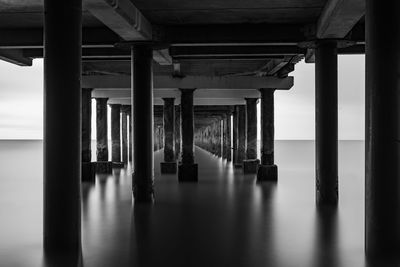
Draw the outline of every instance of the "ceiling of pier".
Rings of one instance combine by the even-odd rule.
[[[361,46],[348,50],[340,49],[338,53],[362,53],[364,48],[364,0],[203,0],[199,1],[179,0],[83,0],[83,33],[82,43],[83,75],[89,76],[102,75],[116,76],[120,75],[127,76],[131,71],[131,56],[128,42],[133,43],[137,41],[150,40],[154,43],[154,75],[168,75],[177,79],[187,76],[198,77],[206,76],[211,77],[271,77],[284,80],[294,69],[295,64],[305,57],[309,62],[313,62],[313,51],[303,44],[318,38],[344,38]],[[32,58],[43,58],[43,0],[0,0],[0,58],[19,65],[28,66],[32,63]],[[237,91],[224,90],[226,106],[232,98],[231,104],[242,103],[242,97],[238,98]],[[206,100],[198,100],[201,105]]]

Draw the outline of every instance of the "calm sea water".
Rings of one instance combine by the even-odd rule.
[[[279,168],[279,180],[277,184],[267,183],[260,185],[256,184],[254,175],[244,175],[230,164],[196,148],[196,160],[199,164],[199,184],[178,184],[175,175],[159,175],[159,164],[163,155],[159,152],[155,154],[156,203],[152,206],[132,206],[130,170],[114,171],[113,175],[98,175],[95,184],[82,184],[82,261],[84,266],[303,266],[365,266],[364,253],[364,141],[339,141],[339,161],[340,175],[339,179],[340,201],[337,209],[317,209],[315,205],[314,180],[314,141],[276,141],[276,162]],[[42,254],[42,212],[43,154],[41,141],[0,141],[0,266],[47,266]]]

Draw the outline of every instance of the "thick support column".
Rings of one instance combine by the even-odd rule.
[[[180,182],[185,181],[198,181],[198,165],[194,163],[194,118],[193,95],[194,89],[181,89],[181,123],[182,145],[182,162],[179,166],[178,173],[178,179]]]
[[[107,116],[107,103],[108,99],[106,98],[96,98],[96,130],[97,137],[96,135],[97,146],[96,144],[97,150],[96,154],[97,156],[97,161],[108,161],[108,134],[107,129],[108,125]]]
[[[338,127],[337,80],[337,45],[335,41],[319,41],[315,50],[316,61],[315,65],[316,91],[316,199],[317,203],[322,204],[337,204],[338,200]]]
[[[53,251],[79,253],[81,249],[81,169],[81,86],[81,52],[82,0],[60,1],[44,0],[44,7],[44,132],[44,195],[43,242],[45,253]]]
[[[238,120],[238,134],[237,155],[237,164],[235,164],[235,167],[241,168],[243,165],[243,160],[245,159],[246,145],[246,114],[245,107],[244,105],[240,105],[236,107],[236,108]]]
[[[122,144],[122,160],[124,164],[127,164],[128,162],[128,138],[127,119],[128,119],[127,112],[127,108],[126,106],[122,106],[122,114],[121,124]]]
[[[108,134],[107,130],[108,126],[107,113],[107,104],[108,98],[96,98],[96,130],[97,128],[96,135],[96,145],[97,149],[96,153],[97,157],[96,167],[96,171],[100,173],[112,173],[112,162],[108,158],[109,151],[108,150]]]
[[[92,88],[83,88],[82,91],[82,168],[81,175],[82,181],[91,182],[95,181],[95,165],[91,161],[91,114],[92,116],[91,107],[92,107],[91,102],[91,96]]]
[[[229,114],[227,114],[226,135],[226,139],[227,138],[226,142],[227,150],[226,158],[228,162],[231,161],[232,161],[232,150],[231,133],[231,127],[232,129],[231,122],[231,115]]]
[[[117,104],[112,104],[111,106],[110,104],[111,110],[111,129],[112,151],[112,158],[113,166],[118,167],[123,167],[123,163],[121,161],[121,146],[120,127],[120,123],[121,115],[120,117],[121,109],[121,105]]]
[[[234,107],[233,116],[233,122],[232,129],[233,133],[231,134],[233,135],[232,142],[232,150],[233,164],[235,167],[238,162],[237,160],[238,158],[238,117],[237,106]]]
[[[395,0],[385,1],[378,1],[366,0],[366,132],[366,150],[366,162],[365,172],[366,176],[365,191],[365,243],[367,256],[379,256],[386,258],[398,257],[398,253],[400,249],[400,140],[400,82],[399,78],[400,68],[400,23],[398,13],[400,9],[400,2]]]
[[[243,169],[244,173],[257,173],[259,162],[257,158],[257,104],[258,98],[246,98],[246,160],[243,161]]]
[[[181,123],[180,116],[180,105],[176,106],[175,107],[175,158],[179,161],[181,149],[181,132],[180,121]]]
[[[150,202],[154,201],[154,174],[153,151],[153,84],[152,61],[153,56],[152,46],[148,44],[137,44],[132,49],[132,93],[133,133],[134,142],[133,155],[133,163],[134,169],[132,185],[134,198],[136,203],[143,202]]]
[[[217,155],[218,157],[222,157],[222,145],[221,141],[222,132],[221,121],[222,120],[218,119],[215,124],[215,131],[216,139]]]
[[[128,137],[129,147],[128,154],[129,160],[132,164],[133,160],[133,148],[134,150],[133,143],[133,130],[132,126],[133,122],[133,116],[132,112],[134,111],[132,109],[129,105],[128,108],[128,112],[129,116],[128,121]]]
[[[222,158],[227,159],[228,155],[228,121],[228,117],[225,113],[222,117],[222,142],[223,140],[222,149]]]
[[[260,89],[261,95],[261,164],[258,169],[257,176],[257,181],[277,181],[277,167],[274,163],[274,89]]]
[[[161,165],[161,173],[176,173],[177,169],[177,166],[175,158],[175,113],[174,98],[163,98],[164,102],[163,116],[164,136],[164,162],[160,163]]]

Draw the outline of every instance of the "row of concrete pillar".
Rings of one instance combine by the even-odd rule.
[[[231,112],[222,114],[211,123],[198,129],[195,137],[197,145],[208,151],[231,162],[233,155],[233,163],[235,167],[243,167],[243,173],[257,173],[257,181],[277,181],[277,167],[274,163],[274,89],[260,89],[261,95],[261,162],[257,157],[257,106],[258,98],[246,98],[246,105],[239,105],[232,107]],[[233,138],[231,142],[231,130]],[[231,123],[231,114],[233,118]]]
[[[44,0],[44,7],[44,111],[44,246],[47,251],[61,249],[80,249],[81,207],[80,193],[81,173],[81,86],[82,0],[58,1]],[[400,25],[398,18],[399,2],[394,0],[388,1],[366,0],[366,67],[367,71],[366,94],[366,179],[365,196],[366,250],[369,254],[396,253],[400,245],[400,178],[399,115],[400,99],[398,95],[400,64]],[[337,135],[337,42],[329,40],[316,42],[316,194],[319,203],[336,204],[338,200]],[[135,148],[133,152],[134,171],[132,184],[135,202],[152,202],[154,197],[153,133],[152,44],[143,42],[132,45],[132,72],[133,141]],[[197,180],[197,166],[194,162],[193,149],[193,90],[182,90],[181,119],[182,163],[179,167],[179,180]],[[268,143],[273,132],[271,112],[261,112],[267,114],[263,120],[261,165],[273,166],[273,143]],[[256,153],[253,125],[254,117],[249,115],[255,112],[254,105],[247,105],[247,160],[251,160]],[[268,97],[263,97],[262,109],[270,109]],[[268,168],[264,172],[274,172],[275,167]]]

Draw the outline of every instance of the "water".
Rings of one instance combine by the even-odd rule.
[[[159,175],[159,164],[163,155],[159,152],[155,153],[156,203],[152,206],[142,205],[132,206],[130,170],[114,171],[113,175],[98,175],[95,184],[82,184],[82,244],[83,266],[276,266],[345,266],[354,267],[366,265],[364,257],[364,143],[360,141],[339,141],[339,159],[340,175],[339,179],[340,201],[337,209],[317,209],[315,205],[314,180],[314,143],[310,141],[276,141],[276,160],[279,170],[278,184],[268,183],[256,184],[254,175],[244,175],[229,164],[200,149],[196,149],[196,160],[199,165],[199,184],[178,184],[175,175]],[[0,141],[0,160],[2,168],[0,178],[0,266],[46,266],[42,251],[42,141]]]

